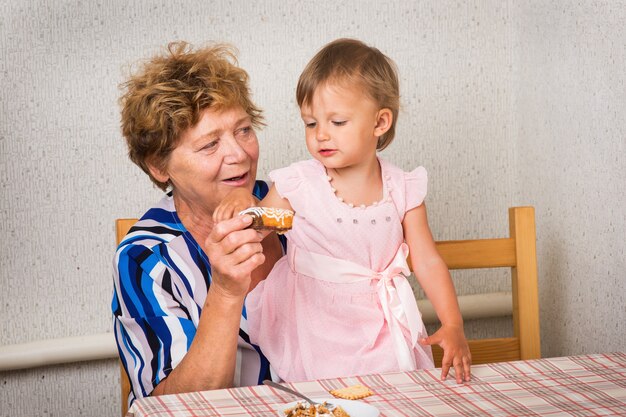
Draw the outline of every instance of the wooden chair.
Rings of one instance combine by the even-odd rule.
[[[513,337],[489,339],[469,340],[473,364],[487,363],[541,358],[538,302],[534,207],[511,207],[509,211],[509,223],[510,237],[504,238],[437,242],[437,248],[450,270],[505,267],[511,267]],[[433,346],[433,353],[436,366],[440,368],[443,351],[437,346]]]
[[[128,409],[127,403],[131,388],[128,376],[123,366],[121,360],[119,364],[120,368],[120,376],[121,398],[121,412],[122,416],[125,416]],[[135,218],[129,218],[127,219],[117,219],[115,223],[116,227],[116,242],[118,246],[132,226],[139,220]]]

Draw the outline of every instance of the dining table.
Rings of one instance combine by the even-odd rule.
[[[359,384],[368,387],[374,394],[358,400],[375,408],[381,417],[460,416],[626,416],[626,352],[611,352],[485,364],[472,366],[471,381],[458,384],[452,375],[442,381],[440,369],[419,370],[327,379],[283,384],[312,398],[333,398],[328,391]],[[286,405],[298,399],[294,395],[263,385],[141,398],[135,401],[126,417],[216,416],[240,417],[247,416],[280,416]]]

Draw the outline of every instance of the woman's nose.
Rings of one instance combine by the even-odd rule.
[[[237,163],[241,162],[245,160],[247,156],[246,152],[239,142],[234,138],[223,139],[223,144],[222,149],[224,153],[224,159],[226,163]]]

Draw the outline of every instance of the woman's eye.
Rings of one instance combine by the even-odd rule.
[[[346,121],[332,121],[333,125],[338,126],[342,126],[346,124]]]
[[[240,128],[239,128],[234,131],[235,138],[238,140],[242,140],[246,141],[255,136],[253,134],[252,136],[253,130],[251,126],[245,126]]]
[[[206,150],[211,151],[216,149],[218,145],[219,141],[220,140],[214,140],[204,145],[201,149],[202,150]]]
[[[246,135],[250,133],[252,129],[251,128],[250,126],[245,126],[247,127],[243,127],[237,130],[236,133],[238,135]]]

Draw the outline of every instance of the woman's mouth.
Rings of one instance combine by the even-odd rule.
[[[228,185],[235,186],[241,186],[246,184],[249,176],[248,172],[245,173],[241,175],[228,178],[223,180],[223,182],[227,183]]]

